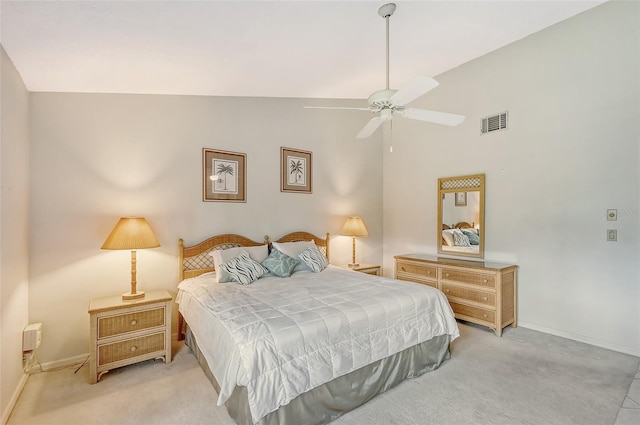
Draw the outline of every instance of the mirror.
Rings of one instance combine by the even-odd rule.
[[[438,179],[438,253],[451,255],[484,258],[484,242],[485,238],[484,215],[485,174],[479,174],[466,176],[443,178]]]

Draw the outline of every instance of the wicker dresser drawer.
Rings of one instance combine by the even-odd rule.
[[[417,275],[417,276],[421,276],[426,278],[437,279],[437,267],[428,266],[409,262],[398,261],[396,268],[397,273]]]
[[[100,345],[98,348],[97,363],[98,367],[147,354],[165,350],[165,336],[164,332],[158,333],[142,337],[130,339],[108,344]]]
[[[147,292],[144,297],[133,301],[129,300],[122,300],[121,296],[98,298],[91,300],[88,311],[90,315],[90,335],[91,341],[89,363],[89,370],[90,383],[94,384],[99,381],[102,375],[112,369],[151,359],[161,358],[168,364],[171,360],[171,311],[173,299],[170,293],[165,290]]]
[[[466,271],[462,271],[457,269],[443,268],[442,269],[441,279],[451,281],[458,282],[490,288],[495,288],[495,274],[488,274]]]
[[[482,322],[493,324],[496,320],[496,316],[495,311],[467,305],[461,304],[454,302],[449,302],[457,318],[460,318],[464,320],[475,319],[474,322],[478,320]]]
[[[124,334],[150,328],[164,325],[165,321],[165,308],[155,308],[157,309],[146,310],[125,314],[104,317],[98,318],[98,338],[100,339],[116,335]]]
[[[457,298],[491,307],[496,307],[496,298],[495,293],[486,291],[481,291],[453,285],[446,284],[442,284],[442,290],[448,298]]]
[[[436,288],[437,288],[437,281],[435,280],[422,279],[422,278],[415,275],[411,275],[399,274],[396,277],[396,279],[405,281],[409,281],[426,285]]]

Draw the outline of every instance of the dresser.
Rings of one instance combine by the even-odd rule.
[[[172,296],[167,290],[146,292],[143,299],[123,301],[121,296],[98,298],[91,300],[88,310],[90,317],[90,354],[89,363],[91,384],[97,383],[103,374],[112,369],[155,358],[161,358],[167,363],[171,362],[171,320]]]
[[[488,327],[494,330],[497,336],[501,336],[503,328],[509,325],[516,327],[517,323],[516,301],[517,289],[517,265],[452,259],[417,254],[395,255],[395,278],[400,280],[411,281],[431,286],[441,290],[446,296],[455,314],[456,318]]]

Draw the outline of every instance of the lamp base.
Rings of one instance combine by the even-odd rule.
[[[360,266],[360,264],[358,263],[349,263],[348,266],[352,268],[354,268]]]
[[[123,301],[141,299],[145,297],[145,292],[143,291],[137,291],[134,295],[130,292],[129,292],[122,294],[122,299]]]

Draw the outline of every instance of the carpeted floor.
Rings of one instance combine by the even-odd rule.
[[[435,371],[406,382],[334,421],[335,425],[376,424],[510,424],[557,424],[596,425],[615,424],[621,405],[634,401],[626,399],[627,393],[638,372],[639,358],[522,328],[507,328],[501,339],[482,327],[460,324],[461,337],[452,344],[452,358]],[[96,385],[88,385],[88,367],[83,367],[76,375],[73,368],[32,375],[9,420],[8,425],[117,424],[191,425],[202,424],[233,425],[224,407],[217,407],[215,403],[217,396],[188,348],[177,342],[174,346],[174,361],[167,365],[159,361],[151,361],[111,371]]]

